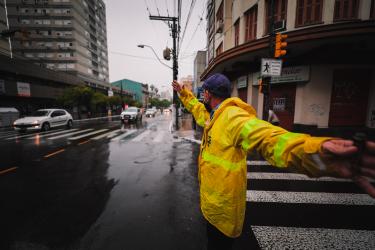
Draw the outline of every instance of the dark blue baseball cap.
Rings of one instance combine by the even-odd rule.
[[[203,89],[207,90],[215,96],[225,98],[229,98],[231,94],[231,83],[228,78],[224,75],[219,73],[216,73],[211,76],[205,80],[202,86]]]

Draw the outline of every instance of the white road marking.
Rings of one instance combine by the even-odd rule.
[[[187,137],[180,137],[181,139],[186,140],[191,142],[196,143],[200,145],[201,144],[201,140],[197,140],[193,138]]]
[[[288,173],[276,173],[256,172],[248,172],[247,175],[247,179],[259,179],[286,180],[294,180],[315,181],[322,181],[343,182],[352,182],[352,180],[351,179],[347,179],[339,178],[329,177],[311,178],[307,176],[302,174]]]
[[[149,135],[151,131],[149,130],[147,130],[145,131],[133,139],[132,142],[138,142],[142,140],[147,136]]]
[[[119,135],[116,137],[115,137],[110,141],[119,141],[124,138],[138,131],[134,129],[135,130],[129,130],[123,134]]]
[[[40,134],[39,138],[47,137],[48,136],[62,134],[71,132],[79,130],[77,129],[69,129],[71,130],[66,130],[54,133],[47,134],[41,135]],[[35,139],[35,138],[37,135],[34,136],[26,139],[31,139],[29,140]]]
[[[87,130],[83,130],[79,131],[66,134],[60,135],[54,137],[46,138],[50,140],[58,139],[62,138],[67,137],[78,134],[94,130],[92,129],[85,129]]]
[[[38,132],[30,134],[28,134],[20,136],[16,136],[9,138],[5,139],[8,140],[16,139],[25,138],[32,137],[38,134],[40,135],[47,134],[63,130],[61,129],[57,129],[59,130],[48,131],[42,132]]]
[[[157,143],[162,141],[164,137],[165,131],[160,131],[158,135],[154,138],[153,142],[157,142]]]
[[[254,166],[271,166],[271,164],[266,161],[247,161],[247,165]]]
[[[107,138],[111,138],[111,136],[117,135],[117,131],[118,132],[122,129],[116,129],[118,130],[111,131],[106,133],[90,139],[93,140],[97,140],[101,139],[105,137]]]
[[[92,135],[98,134],[109,130],[107,129],[102,129],[100,130],[99,130],[89,133],[81,135],[75,137],[71,137],[67,139],[69,140],[76,140],[91,136]]]
[[[298,192],[276,191],[263,191],[247,190],[246,197],[247,202],[260,202],[293,203],[324,204],[347,205],[368,205],[375,206],[375,199],[371,198],[368,194],[337,193],[310,192]]]
[[[285,227],[259,226],[251,226],[252,229],[257,239],[261,249],[375,249],[375,231],[368,230],[331,229],[323,228],[307,228]]]

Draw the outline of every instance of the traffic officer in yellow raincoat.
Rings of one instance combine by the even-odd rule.
[[[231,249],[234,239],[240,236],[242,230],[245,214],[247,179],[247,153],[256,151],[274,166],[291,170],[313,177],[326,176],[337,176],[351,178],[360,186],[373,197],[375,197],[375,189],[365,176],[375,177],[375,143],[367,142],[367,154],[363,155],[361,169],[354,172],[353,167],[347,157],[355,155],[358,149],[354,146],[352,141],[320,137],[312,137],[306,134],[292,133],[257,118],[255,110],[249,105],[236,97],[230,98],[231,86],[229,79],[221,74],[214,74],[203,83],[204,95],[204,104],[200,103],[191,92],[179,85],[175,80],[172,84],[173,88],[178,92],[181,101],[188,111],[192,113],[198,125],[204,127],[203,135],[199,158],[199,174],[201,210],[207,222],[208,249]]]

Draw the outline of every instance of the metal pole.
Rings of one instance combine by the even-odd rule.
[[[275,9],[274,4],[275,6],[275,0],[270,0],[270,6],[269,10],[271,17],[270,16],[269,31],[269,57],[273,59],[274,45],[274,35],[275,37],[274,28],[274,21]],[[264,76],[263,81],[268,89],[264,95],[263,108],[263,118],[264,120],[268,120],[269,112],[269,108],[271,104],[272,100],[271,99],[271,77],[265,77]]]
[[[178,68],[177,49],[176,40],[178,36],[177,22],[177,18],[174,18],[173,20],[172,29],[173,45],[173,49],[172,53],[173,57],[173,80],[177,80],[178,76]],[[175,116],[175,129],[178,130],[179,128],[178,117],[179,105],[177,93],[176,91],[173,91],[173,101],[175,105],[175,111],[176,109]]]

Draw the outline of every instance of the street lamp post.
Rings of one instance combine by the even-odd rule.
[[[158,60],[161,64],[173,70],[173,80],[177,80],[178,73],[178,69],[177,54],[176,47],[177,29],[177,25],[176,23],[177,19],[174,19],[173,26],[173,48],[172,52],[173,58],[173,67],[171,67],[160,60],[157,54],[153,48],[151,46],[142,44],[136,45],[141,48],[147,47],[151,49]],[[173,102],[175,105],[175,127],[177,131],[179,127],[178,120],[178,111],[179,107],[177,99],[178,98],[177,93],[176,91],[173,91]]]

